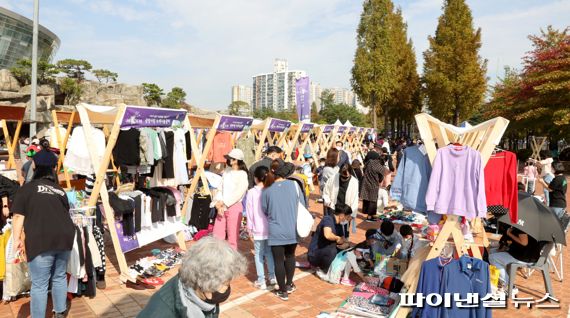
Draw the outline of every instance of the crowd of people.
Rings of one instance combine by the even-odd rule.
[[[362,282],[368,279],[362,272],[374,267],[376,254],[407,260],[412,258],[418,245],[413,229],[408,225],[401,225],[398,230],[391,221],[385,220],[376,228],[366,231],[365,240],[356,244],[350,244],[350,234],[355,233],[360,201],[365,222],[377,222],[382,214],[393,207],[389,194],[392,178],[398,168],[404,149],[417,142],[401,138],[395,141],[380,138],[365,145],[365,157],[360,150],[351,154],[340,141],[325,153],[320,153],[318,162],[314,162],[312,153],[295,158],[298,166],[285,158],[290,155],[277,146],[267,146],[264,158],[246,168],[243,150],[233,149],[225,156],[226,167],[221,176],[221,185],[213,192],[212,205],[216,212],[212,238],[201,239],[190,248],[177,275],[155,293],[140,317],[176,317],[184,315],[191,317],[217,317],[220,303],[227,299],[231,291],[230,282],[246,272],[246,258],[238,252],[242,219],[245,215],[247,233],[253,241],[255,266],[257,275],[254,285],[260,289],[272,289],[275,295],[285,301],[296,289],[293,279],[296,263],[295,252],[300,240],[297,234],[297,213],[299,204],[309,208],[309,196],[317,186],[320,190],[317,202],[322,203],[323,216],[312,234],[308,248],[307,259],[319,278],[330,281],[330,276],[342,274],[341,284],[355,286],[349,275],[353,272]],[[58,160],[47,140],[33,139],[25,151],[27,159],[22,168],[23,184],[10,205],[13,221],[16,250],[25,251],[31,274],[32,316],[45,316],[49,285],[51,290],[55,315],[63,317],[67,310],[65,276],[67,260],[74,238],[64,190],[58,184],[56,168]],[[544,185],[545,203],[561,217],[566,207],[567,182],[561,170],[553,166],[552,157],[545,154],[542,161],[528,159],[524,169],[524,191],[534,194],[538,182]],[[508,282],[505,265],[514,261],[529,262],[535,260],[539,250],[537,241],[520,230],[508,230],[505,235],[513,242],[509,249],[492,250],[489,261],[501,270],[501,281]],[[347,258],[346,266],[335,273],[331,273],[331,264],[340,252]],[[23,231],[27,234],[24,244],[20,238]]]

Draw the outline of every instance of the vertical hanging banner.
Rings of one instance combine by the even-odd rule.
[[[309,77],[302,77],[296,80],[296,98],[297,110],[298,118],[300,122],[306,121],[309,122],[310,120],[311,107],[310,102],[310,87],[309,89],[310,84]]]

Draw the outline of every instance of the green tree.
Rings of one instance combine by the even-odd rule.
[[[118,75],[118,74],[105,69],[97,69],[92,71],[93,75],[96,77],[99,82],[99,83],[103,83],[104,80],[105,82],[106,83],[113,82],[113,83],[117,81]]]
[[[424,77],[426,102],[433,115],[445,121],[450,121],[456,125],[461,121],[469,118],[479,110],[483,102],[486,88],[486,60],[482,59],[478,52],[481,46],[481,29],[474,30],[471,11],[464,0],[445,0],[442,14],[439,19],[435,37],[429,37],[430,48],[424,52]]]
[[[241,115],[245,113],[249,113],[249,111],[250,107],[248,103],[243,101],[234,101],[228,106],[228,110],[230,115]]]
[[[394,18],[393,39],[394,38],[397,55],[397,73],[401,81],[405,85],[400,85],[397,90],[393,93],[393,97],[387,104],[389,108],[388,112],[390,119],[402,122],[413,122],[413,116],[421,110],[420,78],[417,72],[417,65],[412,40],[407,38],[407,26],[403,19],[401,8],[395,10]],[[402,124],[398,125],[401,129]]]
[[[143,89],[143,97],[148,105],[151,106],[156,105],[154,106],[159,106],[161,102],[162,98],[164,94],[163,89],[158,86],[157,84],[151,83],[142,83]]]
[[[334,105],[335,101],[335,97],[334,93],[330,90],[328,89],[326,89],[322,91],[320,99],[321,101],[321,109],[322,109],[328,106]]]
[[[22,59],[17,61],[15,66],[10,69],[10,70],[13,75],[18,81],[22,86],[29,85],[31,84],[31,77],[32,61],[29,59]],[[51,64],[45,60],[39,60],[38,63],[38,73],[37,80],[39,85],[46,84],[51,84],[55,82],[55,75],[59,72],[55,65]]]
[[[57,66],[60,71],[64,73],[70,78],[77,79],[80,83],[85,77],[85,73],[91,71],[92,65],[88,62],[84,60],[69,59],[65,59],[57,62]]]
[[[275,117],[276,112],[271,108],[261,108],[253,111],[253,117],[259,119],[263,120],[269,117]]]
[[[366,124],[365,115],[359,112],[355,107],[345,104],[333,104],[324,107],[321,109],[320,116],[325,124],[333,124],[337,119],[344,123],[348,120],[355,126],[363,126]]]
[[[320,119],[320,116],[318,111],[317,108],[316,102],[313,102],[311,105],[311,122],[315,123],[319,123]]]
[[[377,115],[379,111],[386,117],[388,112],[389,106],[394,94],[403,83],[397,70],[398,54],[395,43],[393,30],[395,21],[394,7],[391,0],[365,0],[363,4],[363,9],[357,31],[357,47],[355,55],[351,81],[353,90],[364,105],[371,108],[374,128],[377,128]]]
[[[70,78],[63,78],[59,85],[61,92],[65,95],[64,104],[69,105],[73,105],[77,104],[80,100],[83,93],[83,89],[80,83],[76,79]]]
[[[178,87],[174,87],[166,96],[160,103],[161,107],[168,108],[180,108],[182,104],[186,101],[185,100],[187,94],[186,93],[182,88]]]

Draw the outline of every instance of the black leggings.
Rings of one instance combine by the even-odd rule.
[[[295,252],[297,245],[297,243],[293,244],[277,246],[271,246],[272,253],[274,258],[275,270],[275,274],[279,287],[280,291],[286,292],[286,286],[290,286],[293,282],[294,273],[295,269]]]

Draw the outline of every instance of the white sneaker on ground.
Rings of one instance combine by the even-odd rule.
[[[262,282],[256,281],[254,284],[255,287],[262,290],[266,290],[267,288],[267,286],[265,282]]]

